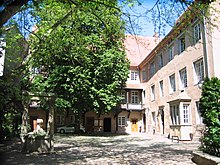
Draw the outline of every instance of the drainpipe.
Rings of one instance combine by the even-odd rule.
[[[204,59],[204,63],[205,77],[209,78],[209,74],[208,59],[208,53],[207,49],[208,51],[207,44],[207,35],[206,22],[205,13],[203,9],[202,15],[203,14],[202,29],[202,37],[203,47]]]

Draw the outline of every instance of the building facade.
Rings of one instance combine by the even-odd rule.
[[[201,96],[201,85],[205,77],[220,77],[217,61],[219,61],[220,56],[218,54],[219,50],[220,32],[218,28],[220,24],[216,19],[218,15],[216,11],[212,13],[213,9],[209,8],[211,14],[209,18],[195,16],[193,12],[188,15],[183,14],[174,28],[170,32],[138,66],[140,74],[140,81],[146,93],[145,101],[146,127],[146,132],[155,132],[160,134],[164,134],[168,136],[178,136],[180,140],[191,140],[194,136],[198,136],[203,126],[199,106],[199,100]],[[219,4],[216,2],[209,5],[212,7],[219,8]]]

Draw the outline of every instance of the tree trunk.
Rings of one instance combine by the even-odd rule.
[[[23,110],[22,119],[21,130],[20,139],[21,137],[21,141],[24,145],[25,139],[24,140],[25,135],[28,133],[29,115],[28,117],[29,106],[30,100],[28,98],[28,94],[26,93],[24,93],[22,100],[23,98]]]
[[[5,9],[1,12],[0,13],[0,28],[13,16],[19,11],[20,11],[22,6],[26,4],[29,0],[15,0],[13,1],[7,5],[6,5]]]

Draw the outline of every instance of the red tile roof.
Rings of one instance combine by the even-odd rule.
[[[149,37],[141,36],[131,35],[127,35],[124,42],[125,46],[126,53],[127,57],[130,61],[130,66],[138,66],[153,49],[159,42],[159,38],[157,37]]]

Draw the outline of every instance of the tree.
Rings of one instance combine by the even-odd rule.
[[[21,34],[18,29],[14,26],[8,26],[4,32],[4,41],[7,43],[5,48],[6,50],[5,63],[4,68],[4,72],[3,76],[0,77],[0,100],[1,104],[0,109],[0,139],[1,141],[6,138],[7,139],[10,135],[14,135],[19,133],[19,127],[21,120],[21,115],[23,107],[22,108],[21,92],[21,88],[20,79],[21,81],[20,67],[27,52],[27,47],[26,43],[23,39]]]
[[[118,105],[120,98],[119,94],[127,79],[128,75],[128,70],[129,64],[125,57],[125,52],[123,44],[124,32],[124,23],[120,20],[121,12],[116,8],[109,8],[105,5],[97,5],[97,3],[86,3],[80,9],[75,5],[64,4],[56,1],[51,1],[54,3],[45,3],[35,10],[37,15],[40,19],[37,32],[31,37],[31,57],[29,63],[30,68],[35,68],[36,74],[32,79],[29,89],[33,91],[52,92],[56,94],[57,98],[57,106],[71,109],[79,116],[83,113],[89,110],[93,110],[98,114],[103,114],[108,112],[114,107]],[[53,25],[60,20],[63,22],[57,26]],[[112,0],[106,3],[113,4]],[[115,0],[114,5],[118,6]],[[67,14],[63,17],[63,13]]]
[[[220,145],[220,81],[218,78],[214,77],[210,79],[208,77],[204,82],[202,88],[202,96],[200,100],[201,110],[201,114],[203,118],[203,121],[206,127],[206,129],[203,136],[201,140],[202,144],[201,149],[205,152],[216,156],[220,156],[220,151],[219,153]]]

